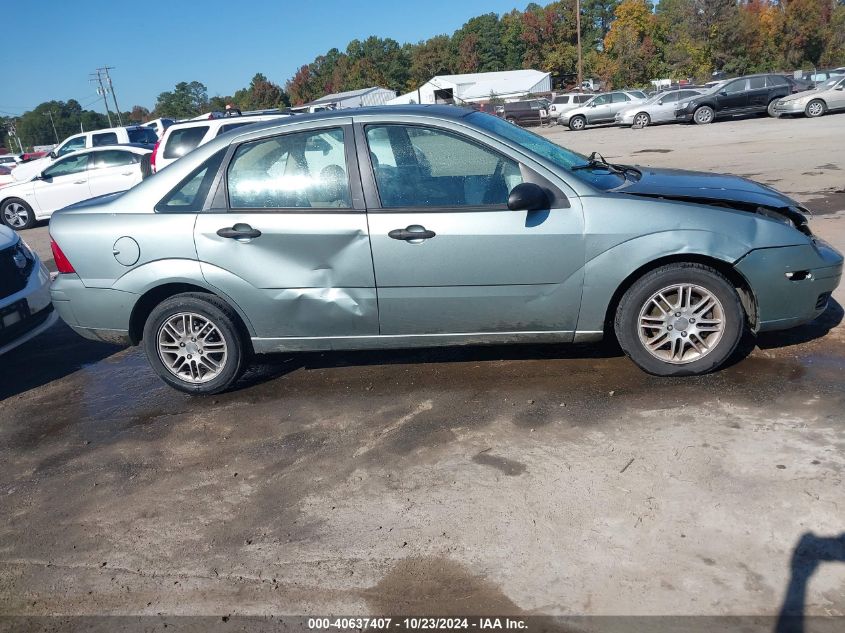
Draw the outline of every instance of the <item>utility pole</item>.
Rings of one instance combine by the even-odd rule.
[[[578,90],[582,90],[583,78],[582,46],[581,43],[581,30],[580,7],[580,0],[576,0],[576,27],[577,35],[578,63],[577,71],[578,77]]]
[[[59,139],[55,125],[52,112],[51,110],[47,110],[49,111],[43,115],[48,116],[49,116],[54,133],[57,145],[59,143]]]
[[[96,73],[91,73],[91,81],[97,81],[99,85],[97,93],[103,97],[103,99],[109,123],[109,127],[113,127],[113,125],[107,99],[107,91],[103,83],[103,79],[101,75],[101,69],[97,69]]]
[[[119,125],[123,126],[119,107],[117,103],[116,96],[110,76],[108,71],[116,68],[107,66],[97,70],[99,71],[101,70],[105,73],[106,81],[107,79],[108,88],[111,92],[114,103]]]

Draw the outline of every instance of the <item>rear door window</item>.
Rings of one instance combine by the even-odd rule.
[[[340,127],[293,133],[242,143],[236,150],[227,171],[229,205],[231,209],[315,209],[351,208],[351,198],[347,173],[344,134]]]
[[[93,152],[90,158],[88,168],[95,169],[124,166],[138,163],[140,159],[139,155],[123,150],[104,150],[106,151]]]
[[[164,149],[163,156],[166,159],[176,159],[188,153],[197,147],[205,136],[209,129],[209,125],[203,125],[174,129],[171,128],[171,132]]]
[[[107,132],[109,133],[93,134],[92,139],[92,147],[97,147],[117,144],[118,142],[117,134],[114,132]]]
[[[559,97],[554,98],[554,104],[568,104],[569,102],[569,97],[567,96],[563,96]]]
[[[755,90],[762,89],[766,87],[766,77],[752,77],[748,79],[749,83],[749,90]]]
[[[631,101],[630,97],[624,93],[612,93],[612,103],[621,103]]]
[[[766,77],[767,86],[774,87],[788,85],[788,80],[783,77],[775,75],[771,75]]]

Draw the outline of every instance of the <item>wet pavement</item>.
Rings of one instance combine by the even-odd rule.
[[[718,373],[698,378],[660,379],[642,373],[612,346],[525,346],[267,356],[229,393],[209,398],[187,396],[166,388],[149,369],[141,351],[84,341],[62,325],[2,358],[0,415],[0,614],[529,614],[777,614],[783,604],[809,614],[845,615],[845,333],[841,289],[829,311],[809,326],[747,342],[745,356]],[[845,215],[834,209],[812,221],[814,229],[840,249],[845,248]],[[808,590],[798,600],[786,590],[802,574]]]

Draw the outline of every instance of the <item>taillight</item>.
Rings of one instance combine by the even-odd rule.
[[[51,238],[50,244],[55,264],[59,273],[66,274],[75,273],[75,270],[56,242]]]
[[[161,141],[160,139],[155,143],[153,151],[150,158],[150,164],[152,172],[155,173],[156,171],[156,167],[155,163],[157,154]]]

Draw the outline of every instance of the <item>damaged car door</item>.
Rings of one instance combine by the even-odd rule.
[[[296,339],[378,335],[378,313],[366,217],[349,119],[334,119],[322,126],[292,130],[230,146],[211,212],[198,215],[195,231],[196,248],[205,280],[224,292],[241,308],[253,326],[257,339],[277,339],[289,349],[296,346]],[[272,349],[272,341],[265,340],[262,350]]]
[[[509,333],[522,338],[530,334],[557,340],[571,340],[579,308],[584,261],[583,218],[578,196],[567,195],[527,165],[527,159],[456,130],[413,124],[375,122],[358,127],[358,146],[369,148],[359,153],[362,164],[369,162],[372,168],[363,170],[379,305],[381,335],[471,335],[468,340],[503,340]],[[510,194],[518,187],[549,196],[537,205],[508,205]]]

